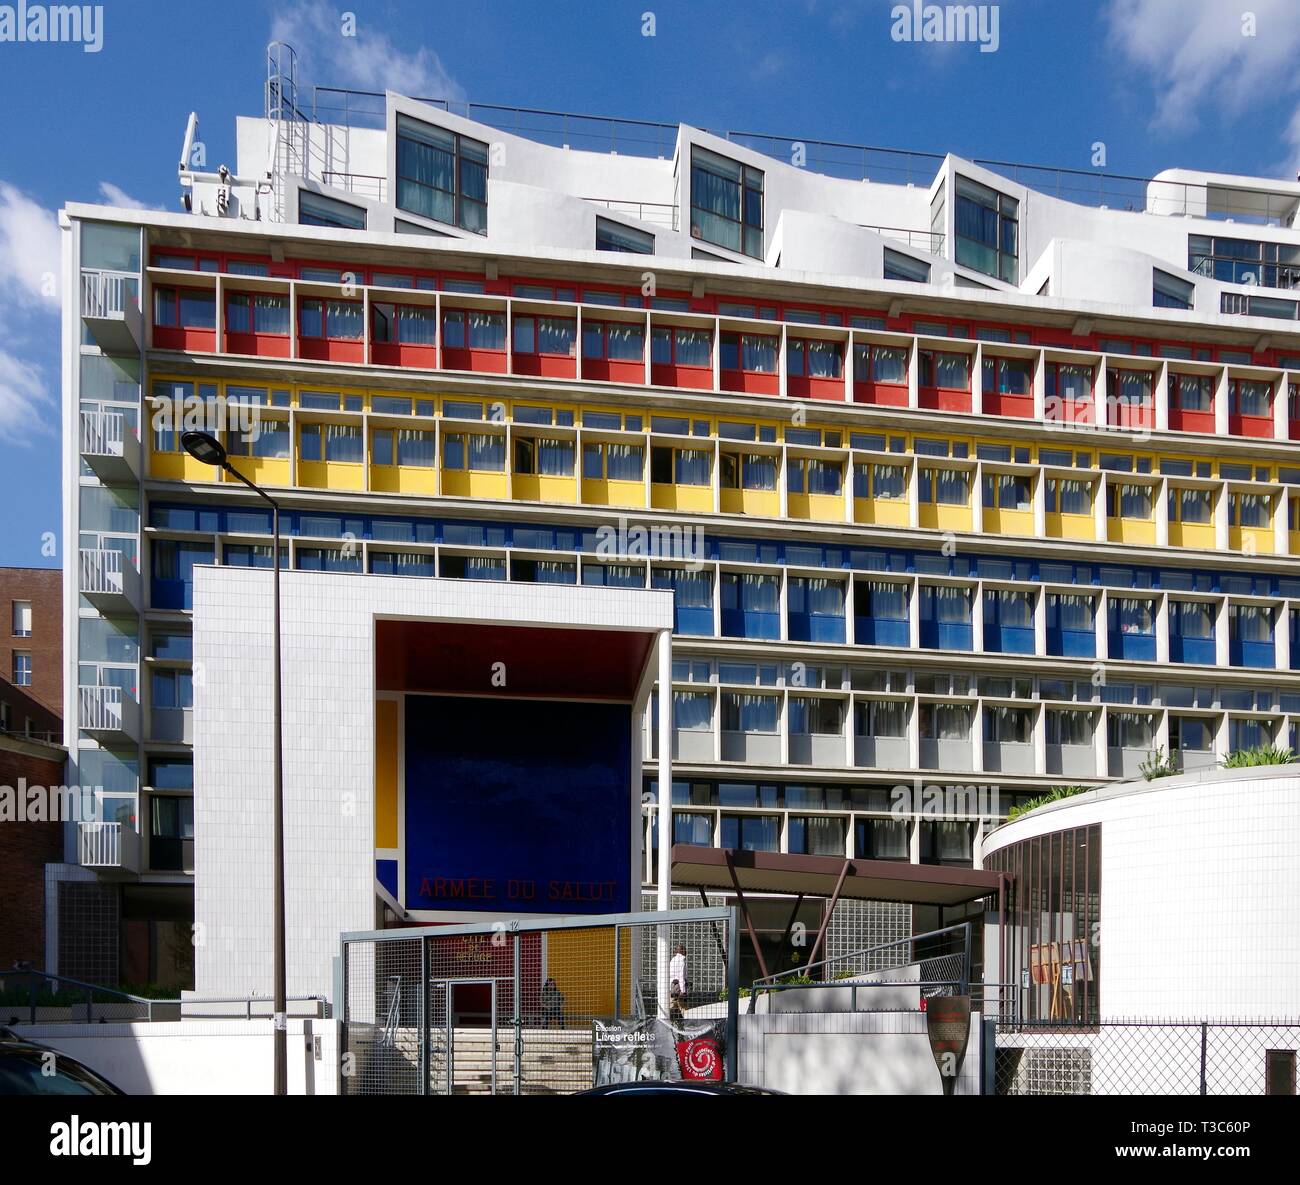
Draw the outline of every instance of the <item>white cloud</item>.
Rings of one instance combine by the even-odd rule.
[[[293,46],[314,83],[377,91],[392,90],[409,96],[464,101],[464,91],[446,70],[437,54],[426,46],[407,52],[399,48],[385,33],[375,31],[363,16],[356,18],[354,35],[348,35],[341,14],[317,0],[304,0],[278,13],[272,25],[272,39],[284,41]],[[299,86],[305,81],[300,70]]]
[[[127,209],[142,210],[164,210],[165,207],[145,203],[133,198],[115,184],[102,180],[99,184],[100,195],[111,205]]]
[[[1300,91],[1300,81],[1294,62],[1300,51],[1300,20],[1296,16],[1295,0],[1252,0],[1240,6],[1217,0],[1110,0],[1105,16],[1110,44],[1135,69],[1134,80],[1148,84],[1156,93],[1155,127],[1184,133],[1198,125],[1201,111],[1221,109],[1233,117],[1248,111],[1257,101]]]
[[[50,411],[52,403],[40,368],[0,347],[0,439],[13,443],[27,443],[32,434],[49,435],[52,429],[44,414]]]
[[[44,208],[8,183],[0,181],[0,293],[22,305],[43,307],[53,311],[58,309],[57,279],[60,261],[60,234],[55,213]]]
[[[0,439],[23,444],[32,436],[53,431],[46,415],[53,406],[42,368],[22,355],[28,354],[27,345],[57,340],[57,323],[53,322],[59,306],[57,287],[60,259],[60,235],[56,215],[11,185],[0,180]],[[36,332],[24,333],[23,328],[30,325]]]

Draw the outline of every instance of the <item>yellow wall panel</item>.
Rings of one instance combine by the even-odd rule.
[[[442,493],[447,496],[474,497],[482,497],[497,500],[509,500],[509,475],[505,473],[452,470],[442,470]]]
[[[1000,509],[984,509],[984,531],[1007,535],[1034,536],[1034,512],[1027,510]]]
[[[1048,513],[1045,517],[1045,529],[1048,537],[1087,540],[1095,540],[1095,519],[1090,515]]]
[[[615,506],[634,508],[645,508],[645,488],[643,482],[600,479],[582,479],[582,500],[585,504]]]
[[[1142,520],[1112,517],[1107,520],[1109,541],[1136,545],[1154,546],[1156,537],[1154,520]]]
[[[1169,545],[1173,546],[1203,549],[1214,549],[1216,534],[1214,524],[1205,524],[1170,522],[1169,527]]]
[[[375,744],[375,848],[380,849],[397,849],[398,842],[398,701],[381,699],[376,701]]]
[[[787,496],[788,513],[790,518],[797,518],[819,521],[844,522],[844,500],[842,495],[812,494],[798,494],[792,493]]]
[[[905,527],[910,525],[909,506],[907,500],[876,498],[854,498],[854,518],[857,523]]]
[[[596,930],[561,930],[549,932],[546,937],[546,976],[555,979],[557,987],[564,997],[565,1016],[612,1016],[614,1010],[615,953],[614,931],[610,928]],[[625,929],[620,956],[620,1013],[629,1016],[631,1006],[632,938]]]
[[[1273,530],[1269,528],[1247,527],[1229,527],[1229,546],[1231,550],[1248,552],[1250,554],[1271,554],[1275,551]]]
[[[433,495],[437,493],[437,470],[430,466],[408,466],[372,465],[370,472],[370,487],[373,491],[417,495]]]
[[[657,509],[692,511],[708,513],[713,511],[713,494],[711,486],[691,486],[666,484],[652,484],[652,506]]]
[[[291,462],[286,458],[230,457],[232,467],[258,485],[289,486],[291,482]],[[229,482],[237,479],[226,477]]]
[[[775,518],[780,516],[780,497],[778,491],[746,489],[722,489],[720,493],[721,512]]]
[[[966,531],[971,530],[972,514],[970,506],[922,503],[919,508],[919,524],[922,528],[943,530]]]
[[[512,478],[512,493],[514,498],[533,501],[568,503],[574,503],[577,499],[577,486],[575,477],[565,476],[515,474]]]
[[[299,485],[336,490],[362,490],[364,486],[364,466],[358,462],[320,461],[299,461]]]

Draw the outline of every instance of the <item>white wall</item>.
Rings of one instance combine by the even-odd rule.
[[[1101,824],[1100,1019],[1268,1020],[1300,1014],[1300,924],[1300,771],[1267,768],[1224,770],[1104,788],[1038,811],[994,831],[985,841],[985,858],[1009,844],[1071,827]],[[986,975],[996,978],[998,967],[986,961]]]
[[[15,1034],[76,1058],[129,1095],[273,1094],[273,1033],[270,1021],[212,1020],[118,1024],[13,1025]],[[287,1092],[291,1095],[337,1095],[339,1026],[334,1020],[288,1020]]]

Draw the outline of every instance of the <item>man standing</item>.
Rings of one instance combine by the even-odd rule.
[[[679,943],[670,962],[669,976],[670,980],[670,1022],[677,1025],[683,1022],[683,1004],[687,990],[687,976],[686,949],[684,944]]]

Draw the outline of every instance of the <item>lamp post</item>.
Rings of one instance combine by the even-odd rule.
[[[280,603],[280,548],[279,503],[231,465],[226,448],[213,435],[198,431],[188,431],[182,434],[182,445],[189,454],[202,463],[217,466],[240,481],[271,506],[273,514],[273,730],[274,734],[273,797],[274,922],[273,927],[274,969],[273,973],[274,1053],[273,1094],[287,1094],[287,1049],[283,809],[283,762]]]

